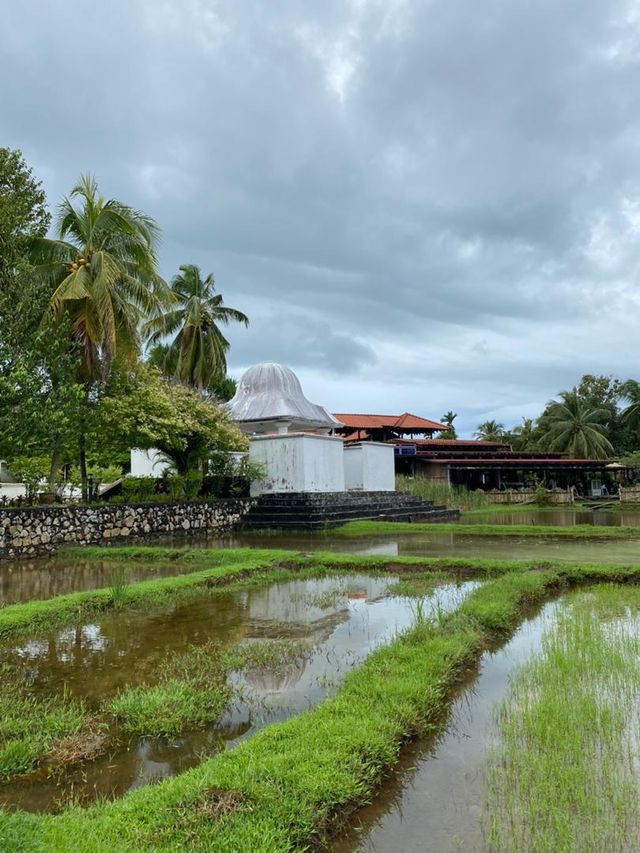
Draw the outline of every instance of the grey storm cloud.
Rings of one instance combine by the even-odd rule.
[[[276,4],[247,0],[115,0],[102,4],[24,0],[5,14],[0,35],[0,143],[21,148],[55,202],[84,170],[94,172],[105,194],[128,200],[153,215],[163,227],[162,269],[167,278],[185,261],[213,271],[227,302],[251,315],[251,328],[231,330],[230,367],[236,375],[255,360],[278,359],[302,371],[309,396],[335,410],[411,410],[436,418],[452,407],[468,433],[485,417],[517,421],[587,372],[617,373],[623,378],[637,373],[640,191],[640,5],[630,0],[430,0],[285,0]]]

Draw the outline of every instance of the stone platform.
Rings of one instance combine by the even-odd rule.
[[[458,519],[459,512],[401,492],[389,491],[354,491],[326,493],[297,492],[261,495],[243,518],[240,527],[247,529],[320,529],[334,527],[355,520],[376,520],[414,522],[447,521]]]

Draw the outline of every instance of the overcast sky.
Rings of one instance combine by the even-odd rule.
[[[139,207],[155,217],[163,229],[162,272],[168,278],[187,261],[213,272],[227,303],[248,313],[252,326],[231,332],[230,373],[237,377],[255,361],[278,360],[297,370],[308,397],[334,411],[411,412],[437,419],[448,409],[456,410],[463,435],[489,416],[511,426],[590,371],[639,378],[640,296],[640,3],[636,0],[401,0],[111,0],[104,2],[24,0],[6,5],[0,30],[0,144],[21,148],[54,205],[83,171],[95,173],[103,193]]]

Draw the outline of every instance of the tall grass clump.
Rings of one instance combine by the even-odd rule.
[[[226,682],[227,670],[223,663],[221,650],[217,643],[209,642],[199,646],[192,646],[186,652],[171,654],[159,669],[157,683],[126,687],[107,704],[107,709],[120,723],[124,732],[141,736],[176,736],[186,729],[200,727],[219,718],[231,702],[232,692]]]
[[[111,574],[111,578],[109,587],[111,595],[111,604],[116,609],[123,607],[127,600],[128,594],[129,582],[126,577],[125,566],[121,564],[117,564],[112,567]]]
[[[480,490],[471,491],[462,486],[452,486],[430,481],[422,477],[412,478],[399,474],[396,478],[396,489],[427,501],[431,501],[437,504],[445,505],[449,508],[463,511],[486,508],[490,506],[488,495]]]
[[[499,743],[489,758],[485,823],[489,850],[513,853],[556,853],[560,851],[637,850],[640,821],[640,783],[637,772],[639,754],[640,716],[637,699],[640,688],[640,639],[638,616],[631,618],[624,608],[631,602],[640,607],[640,590],[610,586],[573,596],[555,623],[543,636],[541,652],[519,669],[511,684],[507,699],[498,707],[496,721]],[[614,600],[625,605],[614,615]]]
[[[0,694],[0,781],[5,781],[13,776],[30,772],[42,760],[51,755],[53,751],[67,740],[77,735],[86,719],[86,713],[82,704],[65,696],[62,700],[38,699],[30,695],[27,690],[3,673]]]

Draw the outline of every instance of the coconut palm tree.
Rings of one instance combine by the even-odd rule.
[[[532,418],[526,418],[522,417],[522,424],[515,426],[511,432],[516,450],[523,450],[527,448],[532,441],[535,427],[535,420]]]
[[[602,422],[608,413],[606,409],[590,407],[574,387],[572,391],[560,393],[560,400],[551,403],[540,420],[541,443],[546,443],[552,450],[564,452],[575,458],[583,458],[606,459],[613,453],[613,448],[605,433],[605,427]]]
[[[87,402],[96,379],[107,379],[116,357],[123,364],[135,362],[139,349],[139,328],[141,321],[157,313],[172,300],[169,289],[157,272],[156,247],[159,231],[153,219],[114,199],[106,200],[100,195],[96,181],[84,175],[58,207],[55,239],[39,237],[30,241],[30,259],[34,265],[34,273],[52,290],[46,314],[69,323],[71,334],[80,351],[79,377],[84,384]],[[79,423],[80,469],[84,496],[86,491],[85,425]]]
[[[56,224],[57,239],[36,238],[31,241],[30,253],[36,274],[48,283],[52,290],[48,311],[57,318],[69,317],[74,338],[81,347],[84,379],[91,381],[101,374],[105,379],[116,357],[124,361],[136,359],[139,347],[139,324],[171,301],[169,289],[157,272],[156,246],[160,232],[153,219],[114,199],[106,200],[100,195],[96,181],[89,176],[84,176],[59,206]]]
[[[168,338],[172,338],[166,351],[165,368],[183,382],[201,390],[208,387],[216,376],[224,376],[226,372],[226,354],[230,345],[219,328],[235,321],[248,326],[249,318],[241,311],[225,306],[222,295],[216,292],[213,273],[203,279],[199,267],[192,264],[180,266],[180,273],[172,279],[171,288],[176,304],[164,313],[148,321],[143,328],[149,344],[153,346]]]
[[[446,432],[441,433],[439,437],[449,439],[456,439],[457,435],[454,424],[454,420],[458,417],[456,412],[455,414],[452,410],[448,410],[441,418],[441,423],[447,426]]]
[[[622,423],[630,427],[636,436],[640,435],[640,382],[633,380],[627,380],[622,386],[622,394],[625,399],[629,401],[628,405],[624,408],[621,414],[621,419]]]
[[[479,440],[486,441],[497,442],[503,440],[505,436],[505,429],[504,425],[499,423],[494,420],[489,420],[480,424],[479,424],[474,434]]]

